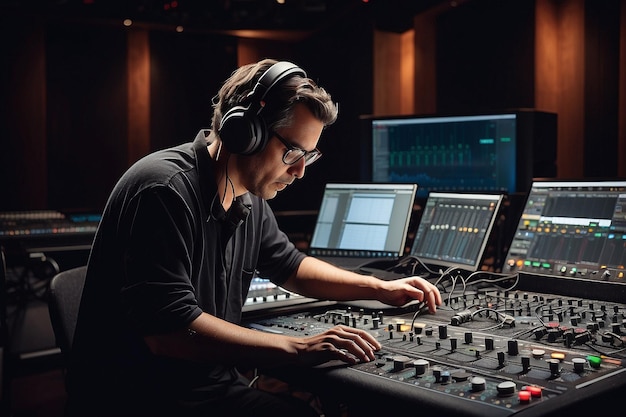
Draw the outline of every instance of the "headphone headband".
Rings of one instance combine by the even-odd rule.
[[[280,61],[271,66],[259,79],[249,96],[260,104],[265,98],[268,92],[277,84],[285,79],[294,75],[299,75],[306,78],[306,72],[294,64],[287,61]]]
[[[228,151],[232,153],[249,155],[258,152],[264,148],[269,138],[269,134],[265,121],[260,115],[264,105],[264,99],[271,89],[289,77],[296,75],[307,77],[306,72],[296,65],[287,61],[279,61],[266,70],[258,80],[254,87],[247,97],[248,106],[236,106],[227,111],[222,118],[219,134],[223,144]]]

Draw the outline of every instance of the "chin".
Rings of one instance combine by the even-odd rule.
[[[276,197],[278,193],[278,190],[265,189],[262,193],[259,194],[260,197],[265,200],[270,200]]]

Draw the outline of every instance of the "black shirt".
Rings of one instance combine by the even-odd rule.
[[[143,335],[165,333],[186,328],[202,311],[238,324],[254,271],[280,285],[295,271],[304,257],[280,230],[267,202],[251,194],[240,196],[227,213],[218,202],[213,160],[209,155],[204,134],[199,134],[193,142],[153,153],[134,164],[120,179],[109,198],[92,247],[73,348],[73,361],[68,371],[70,398],[99,399],[101,390],[106,389],[108,398],[113,399],[111,388],[119,395],[128,395],[141,408],[142,397],[155,401],[161,394],[179,400],[198,387],[218,387],[234,378],[232,368],[217,364],[200,366],[194,363],[153,356],[143,341]]]

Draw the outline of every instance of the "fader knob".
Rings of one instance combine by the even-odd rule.
[[[494,350],[494,339],[492,338],[485,338],[485,349],[489,351]]]
[[[560,361],[556,359],[551,359],[546,362],[548,362],[550,371],[553,376],[558,376],[560,373]]]
[[[432,369],[432,373],[435,378],[435,382],[439,383],[441,381],[441,377],[442,369],[439,367],[433,367]]]
[[[453,353],[457,348],[458,343],[456,338],[451,338],[450,341],[450,349]]]
[[[498,367],[501,368],[504,366],[505,358],[504,352],[499,352],[497,353],[498,363]]]
[[[447,326],[443,325],[440,325],[438,328],[439,335],[439,339],[445,339],[448,337],[447,334]]]

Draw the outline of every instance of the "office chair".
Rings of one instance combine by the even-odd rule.
[[[0,247],[0,414],[7,415],[10,409],[10,386],[11,382],[8,376],[10,366],[8,357],[9,353],[9,346],[7,312],[6,277],[6,261],[3,248]]]
[[[48,306],[51,322],[57,346],[60,348],[63,358],[67,360],[71,350],[82,293],[87,267],[81,266],[75,268],[63,271],[55,275],[50,282],[48,292]]]

